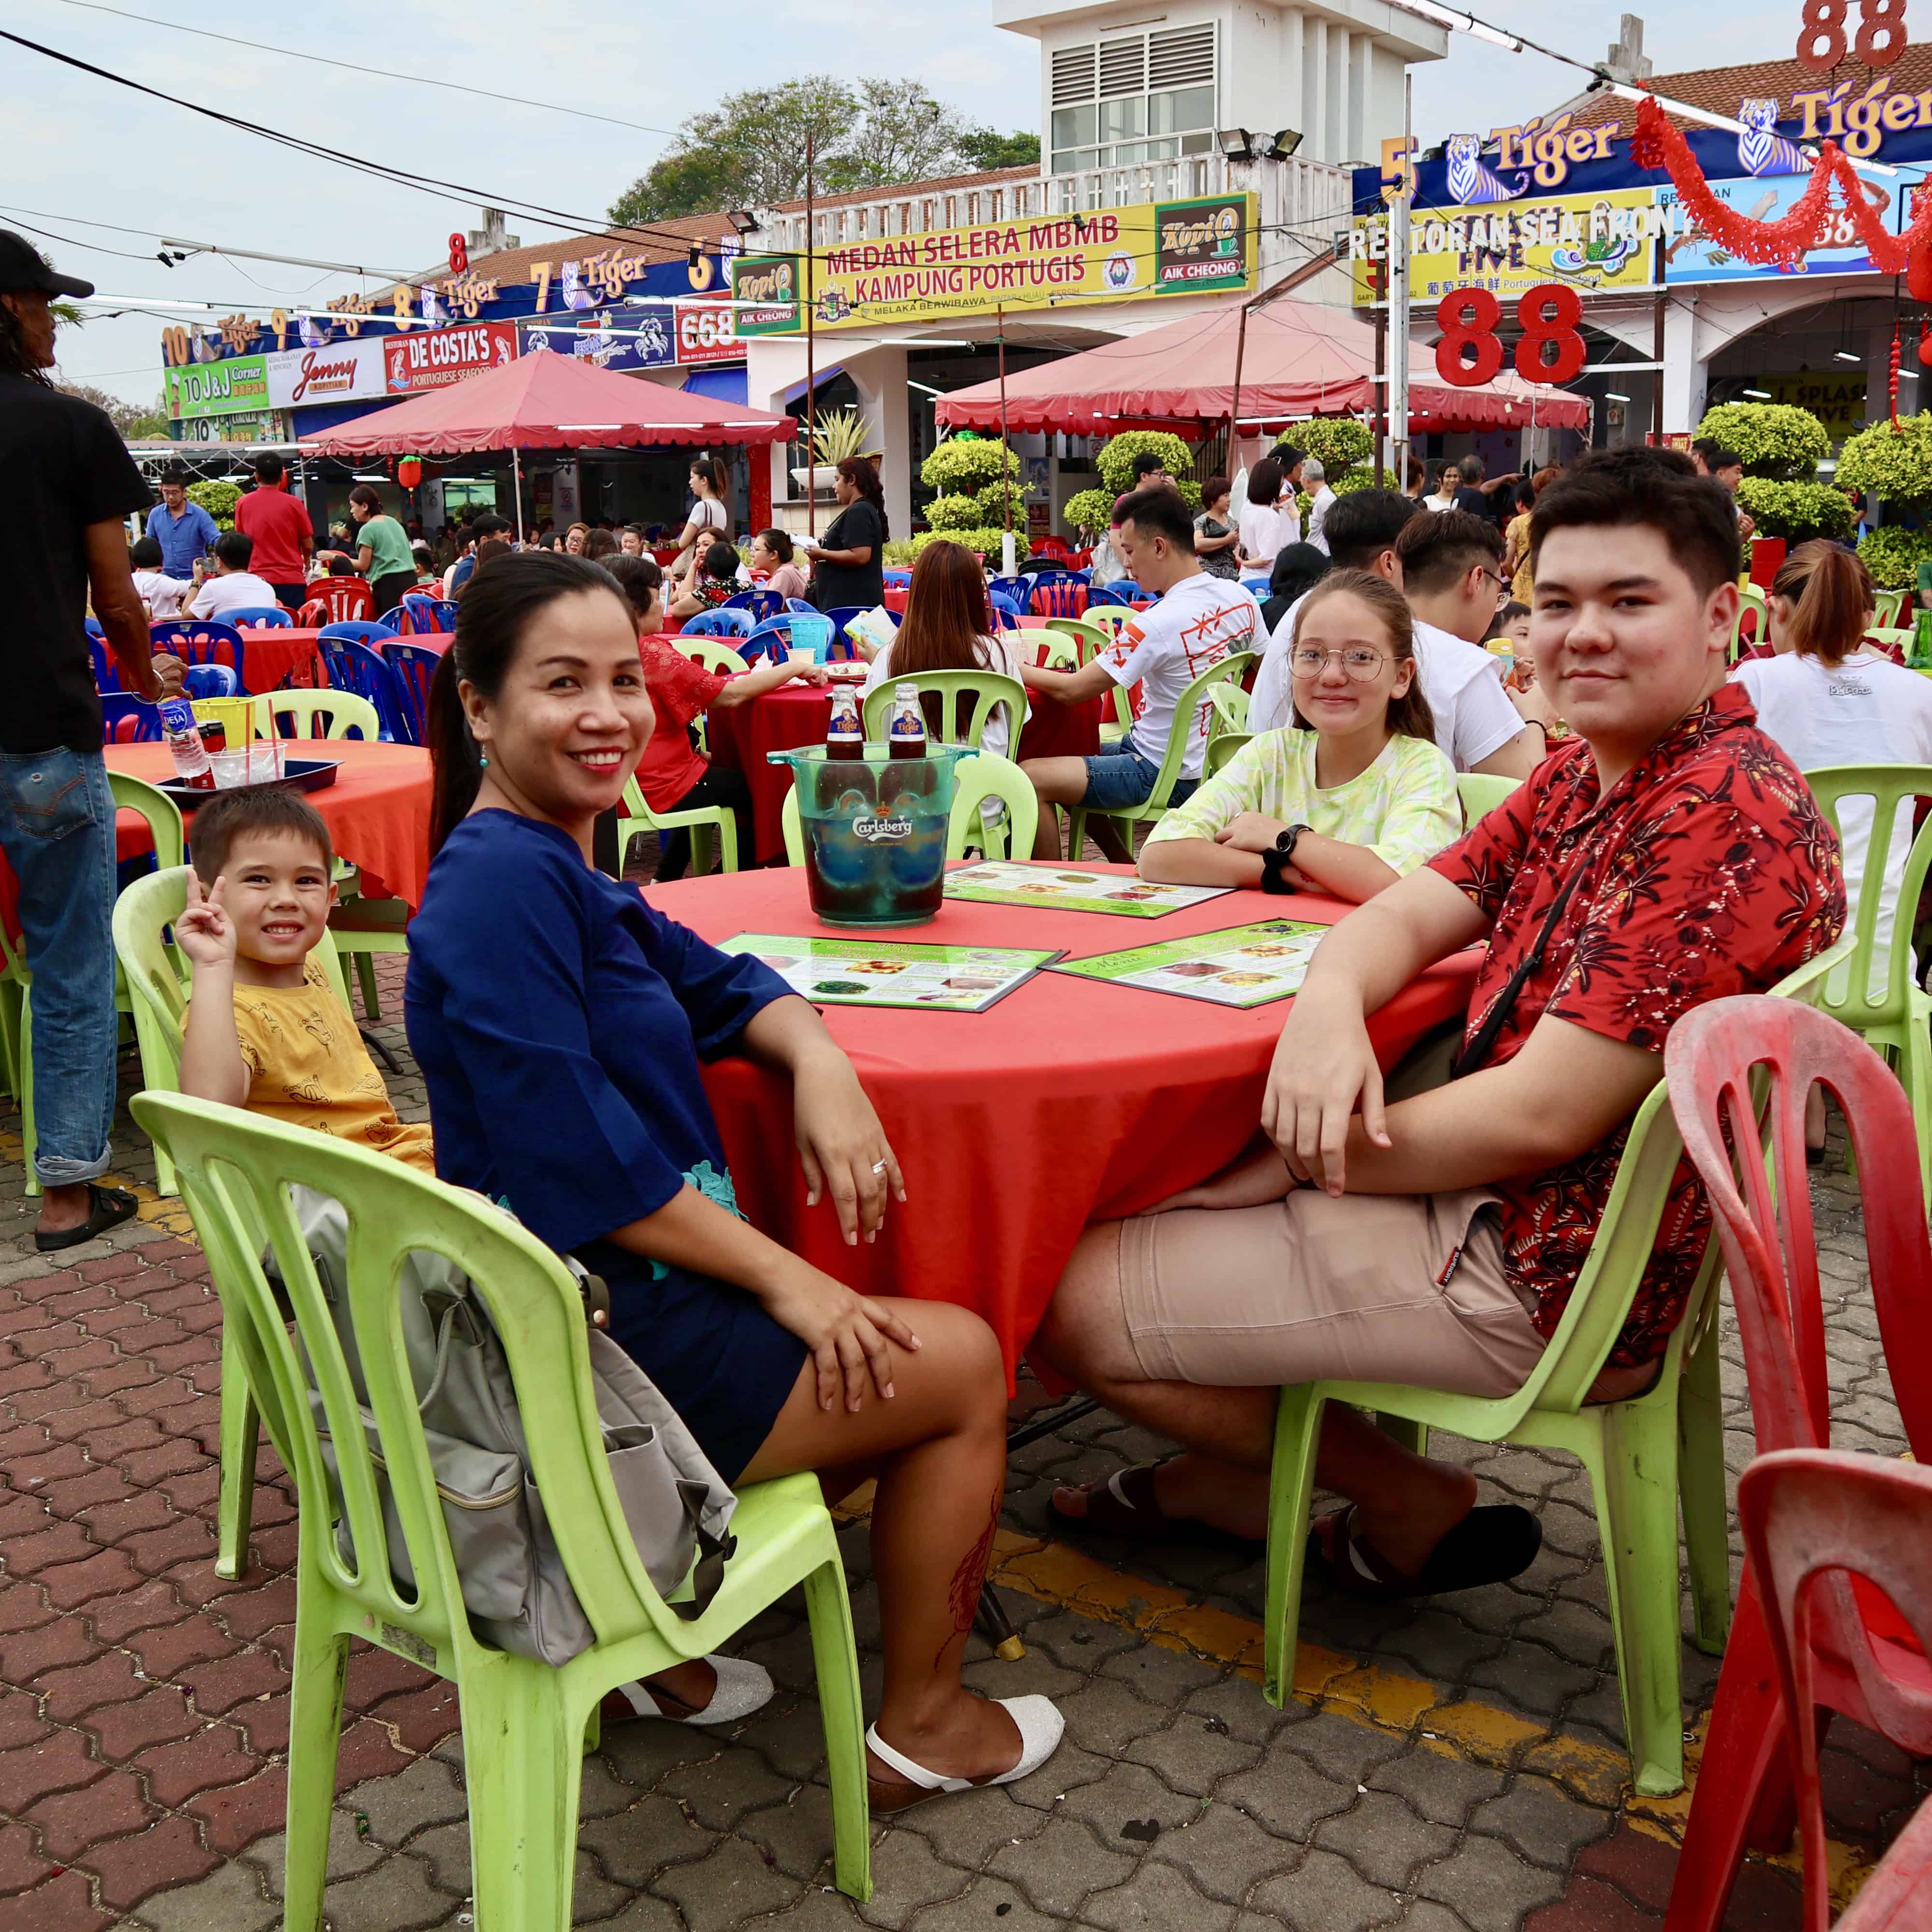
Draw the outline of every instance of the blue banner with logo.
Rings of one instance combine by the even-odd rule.
[[[670,310],[631,310],[620,308],[540,321],[526,321],[519,325],[520,349],[524,354],[542,348],[591,361],[601,368],[621,373],[670,366],[676,361],[674,332]]]

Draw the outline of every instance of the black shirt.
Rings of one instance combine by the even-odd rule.
[[[88,584],[84,532],[89,525],[152,506],[153,495],[104,411],[19,375],[0,375],[0,580],[7,587],[7,622],[0,626],[0,751],[37,753],[64,746],[79,752],[99,752],[103,744],[103,718],[84,623]]]
[[[862,497],[845,508],[826,532],[822,547],[832,550],[870,547],[869,562],[854,566],[819,560],[815,567],[816,602],[821,610],[854,605],[869,610],[883,602],[883,547],[885,538],[884,520],[871,500]]]
[[[1497,521],[1497,504],[1502,493],[1486,493],[1479,488],[1464,487],[1456,492],[1454,508],[1493,523]]]

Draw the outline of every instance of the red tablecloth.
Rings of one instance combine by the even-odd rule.
[[[428,864],[428,845],[432,780],[428,752],[418,747],[347,740],[304,743],[300,749],[339,761],[341,766],[334,784],[305,795],[327,822],[337,854],[362,871],[365,897],[399,897],[412,908],[420,905]],[[110,746],[104,754],[109,767],[154,782],[172,776],[172,757],[165,742]],[[127,836],[129,814],[122,814],[122,856],[130,856]],[[143,830],[132,849],[138,852],[147,844]],[[190,816],[188,830],[190,845],[194,835]]]
[[[822,742],[830,718],[830,694],[794,684],[764,694],[748,704],[707,711],[706,740],[715,761],[742,768],[754,801],[756,862],[765,865],[783,858],[782,812],[793,779],[789,766],[769,763],[765,754]],[[1022,732],[1018,758],[1091,755],[1099,752],[1102,700],[1096,698],[1078,706],[1061,706],[1048,699],[1036,699]]]
[[[313,628],[272,627],[243,629],[244,689],[253,694],[284,688],[325,686],[327,682],[317,642],[320,631]]]
[[[1172,996],[1042,973],[982,1015],[828,1006],[824,1018],[872,1097],[905,1175],[908,1201],[892,1205],[876,1244],[846,1247],[830,1207],[806,1208],[784,1080],[741,1060],[721,1060],[704,1071],[742,1207],[762,1231],[861,1292],[950,1300],[980,1311],[999,1334],[1010,1370],[1028,1343],[1083,1228],[1090,1221],[1128,1216],[1211,1174],[1238,1154],[1256,1129],[1267,1069],[1288,1008],[1284,1002],[1244,1012]],[[1254,892],[1237,892],[1154,920],[949,901],[929,926],[892,932],[894,940],[1060,949],[1082,956],[1288,914],[1326,923],[1347,908],[1304,896],[1284,908]],[[712,875],[646,889],[651,903],[714,942],[743,932],[839,937],[812,916],[800,871],[786,869]],[[1371,1022],[1378,1048],[1388,1064],[1430,1028],[1465,1009],[1478,956],[1472,951],[1426,973]]]

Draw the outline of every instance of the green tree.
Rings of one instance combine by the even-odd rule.
[[[816,184],[823,193],[842,192],[970,170],[982,164],[970,158],[968,143],[983,134],[921,88],[895,80],[866,79],[848,82],[828,74],[817,74],[724,97],[716,108],[694,115],[682,123],[674,146],[611,205],[608,218],[616,225],[646,224],[701,212],[767,206],[802,198],[806,184],[805,150],[808,135],[814,142]]]
[[[1038,164],[1042,147],[1039,135],[1018,130],[1003,135],[989,126],[969,131],[960,142],[961,158],[974,170],[984,171]]]
[[[61,392],[95,406],[106,413],[116,430],[124,437],[136,435],[167,434],[165,416],[158,431],[137,428],[136,424],[152,420],[153,411],[124,400],[95,386],[82,383],[62,382],[56,385]]]

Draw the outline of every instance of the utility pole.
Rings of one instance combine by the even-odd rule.
[[[1406,72],[1402,158],[1400,189],[1390,213],[1389,404],[1388,440],[1396,489],[1406,489],[1410,414],[1409,397],[1410,299],[1409,250],[1412,204],[1414,179],[1412,126],[1412,79]]]
[[[805,274],[807,381],[806,404],[808,537],[815,538],[816,466],[815,427],[815,344],[814,331],[815,310],[814,237],[814,136],[808,130],[806,136],[805,222],[806,225]]]
[[[1012,508],[1006,464],[1009,445],[1006,392],[1006,360],[1003,304],[996,307],[1000,420],[1000,459],[998,474],[1002,487],[1004,529],[1002,546],[1002,574],[1010,578],[1015,574],[1016,566],[1016,546],[1012,524]]]

